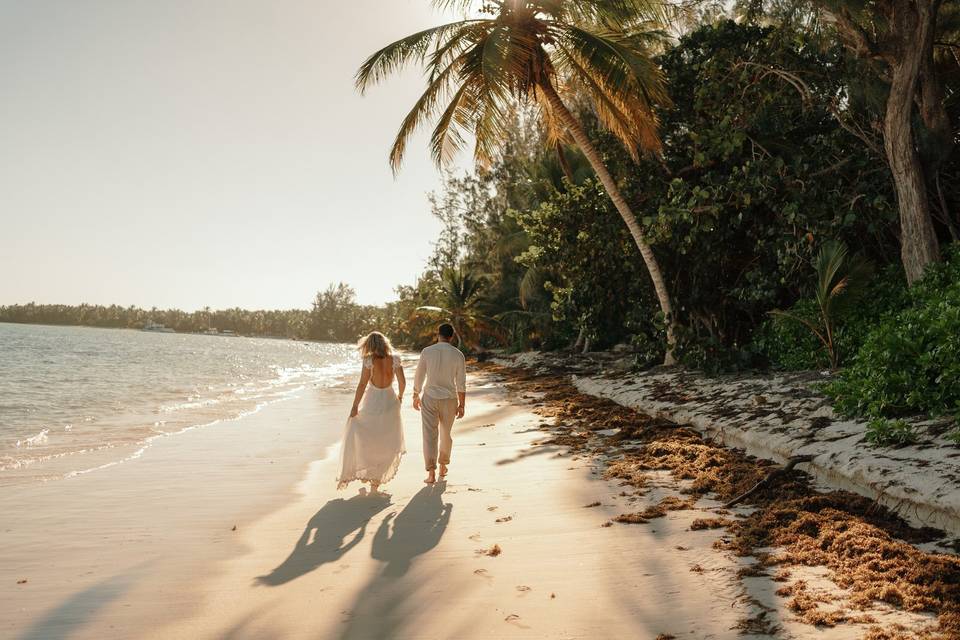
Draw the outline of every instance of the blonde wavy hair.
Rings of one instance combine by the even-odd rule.
[[[380,358],[385,358],[393,355],[393,347],[389,339],[380,332],[374,331],[359,340],[358,345],[358,349],[362,358],[370,356]]]

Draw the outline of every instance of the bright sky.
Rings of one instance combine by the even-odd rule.
[[[385,159],[399,123],[424,86],[421,71],[415,68],[360,97],[353,88],[353,74],[366,55],[396,39],[448,19],[421,0],[0,0],[0,305],[25,302],[94,303],[186,308],[307,308],[315,292],[340,279],[352,285],[363,303],[378,303],[394,298],[393,287],[414,281],[429,253],[439,225],[430,214],[426,193],[438,187],[440,176],[428,158],[426,132],[411,145],[404,168],[395,180]]]

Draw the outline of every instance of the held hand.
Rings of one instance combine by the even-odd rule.
[[[358,414],[358,409],[357,405],[354,405],[351,410],[350,415],[351,418],[357,416]]]
[[[402,395],[399,394],[397,395],[398,403],[402,404]]]
[[[465,406],[461,404],[461,405],[458,406],[456,414],[456,418],[459,419],[464,417],[465,410]]]
[[[414,395],[413,398],[413,409],[420,412],[420,408],[421,404],[420,399],[418,395]]]

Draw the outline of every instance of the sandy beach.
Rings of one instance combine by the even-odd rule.
[[[818,628],[795,619],[771,576],[744,577],[741,569],[753,561],[713,548],[725,530],[691,527],[694,520],[715,517],[720,503],[706,497],[640,526],[611,521],[617,516],[682,496],[683,482],[662,471],[648,474],[642,492],[604,475],[605,459],[548,439],[550,419],[538,414],[537,394],[512,392],[490,374],[471,374],[467,417],[456,424],[454,457],[447,483],[423,485],[418,416],[408,405],[403,409],[408,450],[397,478],[386,487],[389,496],[365,496],[356,483],[342,492],[335,491],[336,435],[349,401],[349,388],[269,405],[257,414],[164,440],[136,461],[6,497],[0,565],[2,636],[13,638],[645,638],[733,638],[749,632],[753,637],[862,638],[870,625],[854,623]],[[929,626],[931,615],[902,613],[889,607],[871,611],[871,623]],[[824,592],[841,592],[815,567],[792,572]]]

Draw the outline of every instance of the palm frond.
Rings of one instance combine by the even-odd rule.
[[[575,2],[554,2],[550,4],[563,6],[555,15],[567,21],[583,24],[603,25],[611,28],[628,29],[640,21],[653,21],[666,25],[675,25],[684,14],[685,8],[679,3],[673,3],[660,0],[580,0]]]
[[[430,145],[432,158],[438,166],[445,166],[449,164],[465,143],[461,130],[465,130],[471,115],[471,109],[474,102],[471,95],[469,82],[463,82],[440,117],[431,137]],[[403,146],[398,153],[391,152],[391,163],[395,168],[399,166],[402,156]],[[399,138],[394,147],[395,152],[400,142]]]
[[[520,281],[518,289],[520,302],[524,309],[528,308],[530,302],[541,295],[544,289],[544,273],[535,267],[531,267],[525,271]]]
[[[558,60],[574,79],[582,84],[593,100],[601,123],[621,139],[633,156],[637,156],[637,145],[648,150],[658,150],[657,120],[654,106],[670,104],[662,73],[649,54],[647,42],[661,36],[656,32],[637,32],[630,34],[591,31],[574,25],[561,25],[556,27]]]
[[[356,73],[355,82],[357,88],[362,94],[371,85],[381,81],[390,74],[396,72],[406,64],[413,62],[423,63],[434,42],[441,42],[453,34],[478,21],[475,20],[461,20],[423,30],[394,42],[379,50],[367,58]]]
[[[841,241],[831,240],[823,244],[815,259],[814,265],[817,277],[816,299],[821,308],[827,313],[838,314],[855,302],[864,293],[865,285],[874,272],[870,262],[858,255],[849,256],[847,247]]]
[[[401,124],[389,156],[392,169],[396,173],[400,166],[405,152],[408,139],[421,125],[433,115],[439,104],[451,89],[452,79],[456,66],[456,60],[441,71],[431,82]]]

